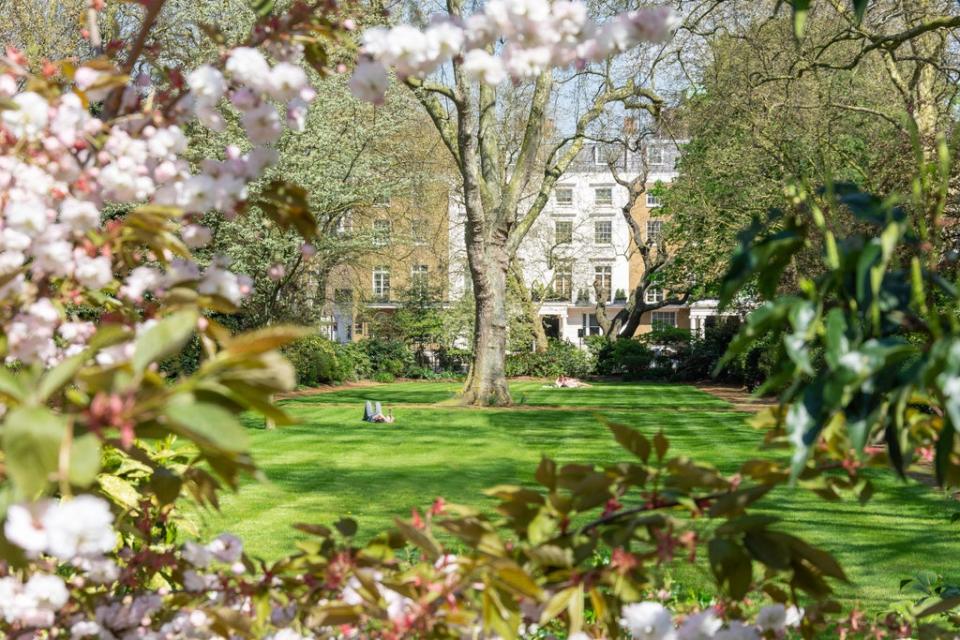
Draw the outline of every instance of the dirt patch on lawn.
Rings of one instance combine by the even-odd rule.
[[[698,389],[732,404],[736,410],[755,413],[767,407],[776,406],[777,402],[775,398],[758,398],[753,396],[746,388],[729,385],[720,385],[705,383],[695,385]]]

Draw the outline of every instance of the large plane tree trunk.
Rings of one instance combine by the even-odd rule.
[[[505,369],[507,345],[507,282],[510,257],[504,248],[487,245],[485,250],[479,247],[468,249],[471,270],[474,280],[474,291],[476,303],[473,343],[473,359],[463,391],[464,404],[501,406],[511,404],[511,399]]]

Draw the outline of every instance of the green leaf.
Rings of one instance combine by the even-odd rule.
[[[193,334],[198,320],[198,313],[196,309],[187,309],[167,316],[145,332],[136,342],[132,363],[135,371],[142,372],[151,362],[158,362],[169,356],[179,353]]]
[[[399,518],[395,518],[395,525],[401,533],[408,541],[422,550],[427,556],[432,563],[440,557],[442,550],[440,546],[434,538],[426,531],[418,529],[409,523]]]
[[[214,404],[186,400],[172,402],[165,407],[164,412],[171,430],[193,441],[202,449],[211,449],[218,452],[241,453],[248,450],[248,434],[231,412]]]
[[[165,505],[172,504],[179,496],[182,486],[182,480],[168,469],[159,466],[153,473],[148,484],[149,489],[154,493],[161,505]]]
[[[306,240],[311,240],[317,236],[317,225],[314,217],[310,210],[307,194],[304,188],[281,179],[273,181],[262,190],[260,198],[256,201],[256,205],[282,229],[287,230],[294,229]]]
[[[59,452],[68,429],[66,420],[43,407],[24,407],[13,410],[4,421],[3,442],[7,473],[13,480],[20,493],[27,499],[32,499],[41,494],[51,481],[54,474],[58,471]]]
[[[357,533],[358,525],[356,521],[350,518],[342,518],[336,522],[334,526],[344,537],[352,537]]]
[[[87,354],[83,353],[66,359],[44,374],[36,387],[35,396],[38,402],[44,402],[63,387],[71,382],[76,374],[83,365],[87,358]]]
[[[535,474],[535,478],[537,482],[551,490],[556,489],[557,474],[556,463],[551,459],[544,456],[541,461]]]
[[[654,447],[658,460],[663,460],[669,447],[669,442],[661,429],[653,438]]]
[[[847,323],[842,310],[838,308],[834,308],[827,315],[825,325],[825,357],[830,368],[837,368],[840,358],[850,350],[849,340],[846,335]]]
[[[277,349],[294,341],[315,334],[313,329],[301,327],[281,325],[277,325],[241,334],[231,339],[224,348],[232,355],[258,354]]]
[[[94,434],[86,434],[76,438],[71,442],[70,455],[69,481],[72,485],[85,488],[93,484],[100,470],[101,456],[101,447],[99,439]]]
[[[810,0],[792,0],[793,12],[793,16],[794,32],[797,39],[802,38],[805,29],[810,2]]]
[[[955,608],[960,607],[960,596],[953,597],[944,599],[934,604],[917,614],[917,618],[922,618],[941,613],[945,613]]]
[[[17,375],[5,367],[0,367],[0,393],[18,401],[23,401],[28,392],[27,387],[24,383],[24,374]]]
[[[128,481],[113,475],[105,474],[101,474],[97,480],[103,492],[109,496],[116,503],[130,510],[135,510],[139,507],[141,496],[135,487]]]
[[[853,5],[856,19],[859,24],[863,19],[870,0],[853,0]]]
[[[737,600],[742,599],[748,593],[752,579],[752,564],[749,556],[743,548],[730,540],[719,538],[713,538],[708,546],[710,565],[719,586],[726,589],[730,596]]]
[[[641,433],[637,430],[624,425],[613,423],[607,423],[607,426],[614,436],[616,440],[622,447],[642,460],[647,463],[651,450],[651,445],[648,439]]]
[[[268,16],[272,12],[275,5],[275,0],[250,0],[250,6],[257,16],[261,18]]]

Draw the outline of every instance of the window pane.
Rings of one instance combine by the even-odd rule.
[[[612,204],[612,187],[600,187],[595,189],[595,204],[600,205],[608,205]]]
[[[656,311],[652,313],[652,325],[655,327],[659,326],[661,327],[666,326],[673,327],[677,327],[677,317],[676,312],[670,312]]]
[[[416,218],[411,223],[411,236],[414,244],[418,245],[422,245],[426,243],[426,220],[420,218]]]
[[[646,225],[647,239],[657,241],[662,237],[662,220],[648,220]]]
[[[608,220],[595,221],[595,244],[610,244],[612,241],[612,222]]]
[[[657,207],[661,206],[661,202],[660,198],[648,192],[646,195],[646,204],[648,208]]]
[[[573,223],[570,221],[556,221],[555,226],[555,240],[556,244],[566,244],[572,242],[573,228]]]
[[[604,300],[609,301],[612,293],[612,267],[608,266],[596,266],[595,271],[594,285],[597,295]]]
[[[645,295],[645,302],[652,304],[662,302],[664,298],[664,294],[663,290],[659,288],[651,287],[646,290]]]
[[[558,187],[555,191],[555,199],[557,204],[562,205],[570,205],[573,201],[573,192],[572,188],[564,187]]]
[[[383,301],[388,300],[390,295],[390,270],[386,267],[376,267],[373,272],[373,294],[376,299]]]
[[[554,275],[553,290],[555,299],[567,301],[571,299],[572,295],[572,265],[568,262],[557,265]]]
[[[376,220],[374,223],[373,242],[374,246],[381,247],[386,245],[390,241],[391,231],[391,222],[388,220]]]

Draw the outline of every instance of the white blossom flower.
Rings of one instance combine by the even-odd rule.
[[[98,556],[113,550],[116,545],[116,535],[113,529],[113,516],[106,501],[91,495],[83,494],[68,500],[64,500],[48,509],[44,515],[44,524],[48,534],[48,553],[64,560],[69,560],[79,556]]]
[[[183,585],[186,590],[194,592],[202,592],[211,590],[215,588],[217,583],[217,579],[216,575],[210,574],[202,574],[192,570],[186,570],[183,574]]]
[[[232,563],[239,560],[243,551],[243,542],[237,537],[228,533],[223,533],[207,545],[207,549],[216,558],[222,562],[227,563]]]
[[[217,104],[226,93],[227,85],[220,71],[209,65],[202,65],[188,74],[186,79],[192,95],[198,104],[209,107]]]
[[[23,92],[13,97],[12,101],[17,108],[2,111],[2,121],[15,137],[31,140],[37,139],[46,127],[49,120],[50,105],[46,99],[34,92]]]
[[[719,630],[714,637],[716,640],[759,640],[760,636],[755,627],[746,625],[738,620],[728,621],[726,628]]]
[[[19,504],[12,505],[7,509],[4,533],[7,540],[23,549],[30,555],[37,555],[46,550],[47,546],[46,528],[43,519],[43,514],[50,505],[49,501],[42,501],[31,505]]]
[[[100,220],[100,214],[98,208],[94,203],[73,198],[67,198],[61,203],[60,210],[60,221],[75,231],[84,232],[96,228]]]
[[[192,541],[187,541],[184,545],[182,553],[184,559],[192,565],[199,568],[204,568],[208,566],[212,558],[212,553],[204,546]]]
[[[269,94],[276,100],[288,102],[298,97],[301,91],[307,84],[308,80],[305,72],[300,66],[282,61],[270,70],[269,83]]]
[[[382,104],[389,81],[387,70],[381,63],[364,60],[358,64],[349,82],[349,87],[353,96],[360,100],[371,102],[375,104]]]
[[[39,573],[35,573],[28,579],[24,589],[26,594],[34,599],[38,608],[57,611],[63,607],[69,599],[69,593],[63,580],[58,576]]]
[[[506,79],[507,72],[500,58],[482,49],[475,49],[467,52],[461,66],[465,74],[472,79],[479,80],[489,85],[498,85]]]
[[[75,265],[74,276],[80,284],[91,289],[100,289],[108,285],[113,280],[112,265],[109,257],[103,256],[89,257],[84,250],[77,248],[74,252],[74,259]]]
[[[210,228],[202,225],[193,224],[184,226],[181,230],[181,236],[185,244],[191,248],[198,248],[206,246],[212,240],[212,232]]]
[[[94,637],[101,638],[102,627],[96,622],[91,620],[83,620],[75,623],[70,627],[71,640],[82,640],[88,638]]]
[[[259,91],[267,91],[270,87],[270,67],[263,55],[258,50],[247,47],[238,47],[231,51],[226,64],[226,71],[237,81]]]
[[[671,613],[662,605],[655,602],[641,602],[624,606],[621,611],[621,624],[630,634],[634,640],[666,640],[675,638]]]
[[[119,576],[120,570],[116,562],[109,558],[102,558],[80,557],[70,561],[74,566],[83,573],[87,579],[96,584],[110,584],[116,581]]]
[[[244,113],[241,118],[241,122],[251,142],[258,145],[265,144],[272,144],[278,140],[282,131],[282,125],[276,109],[268,103],[264,103]]]
[[[249,292],[251,287],[249,279],[226,270],[212,265],[204,272],[202,280],[197,289],[199,293],[206,295],[215,295],[223,298],[238,306]]]
[[[712,609],[708,609],[701,612],[689,615],[680,626],[677,632],[677,640],[706,640],[714,637],[723,625],[723,621],[717,617]]]
[[[132,270],[125,280],[119,291],[120,295],[132,301],[138,301],[142,300],[145,293],[153,290],[160,286],[163,280],[162,274],[156,269],[146,266],[141,266]]]

